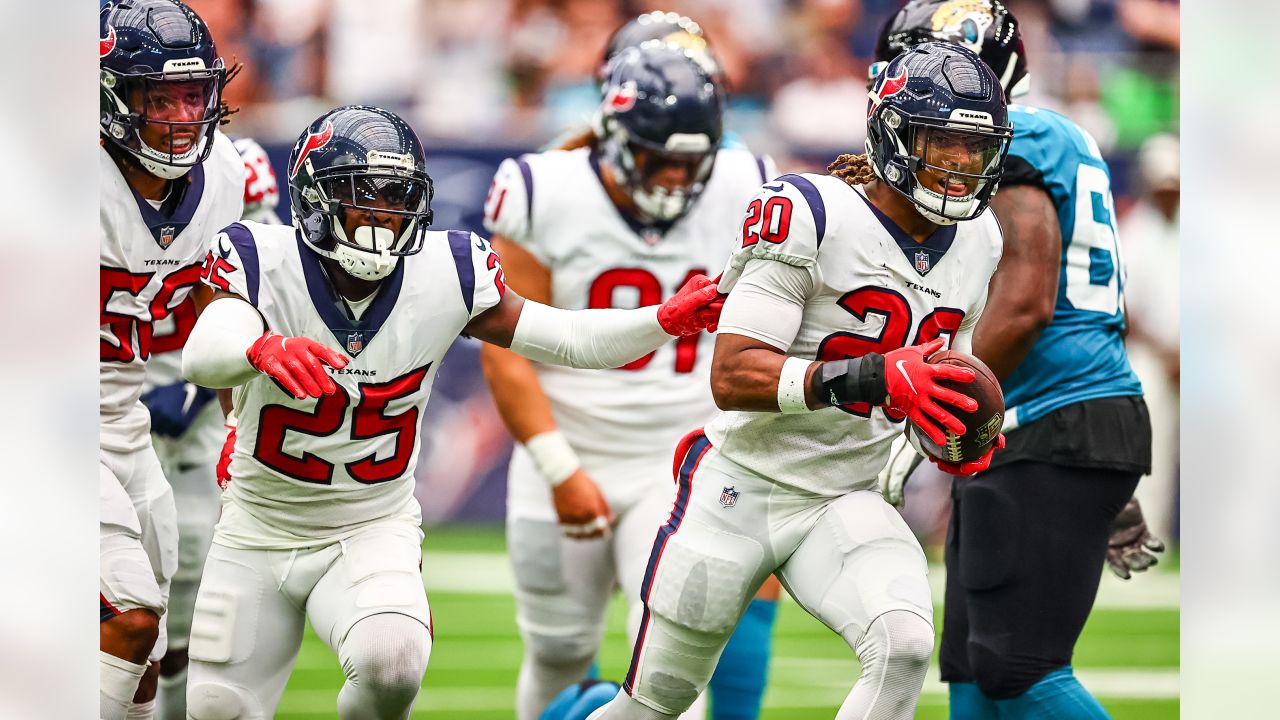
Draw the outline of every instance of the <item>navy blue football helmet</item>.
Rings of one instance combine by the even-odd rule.
[[[135,158],[149,173],[169,180],[180,177],[207,158],[212,148],[214,131],[226,113],[220,98],[228,76],[206,24],[191,9],[176,0],[116,0],[100,3],[100,135]]]
[[[424,148],[412,128],[396,114],[378,107],[351,105],[337,108],[320,116],[300,136],[289,156],[288,183],[294,224],[310,247],[322,256],[335,260],[344,271],[361,280],[379,280],[392,272],[400,258],[421,251],[426,230],[432,221],[433,179],[427,174]]]
[[[597,79],[602,86],[606,81],[609,62],[625,49],[638,46],[646,41],[659,40],[682,47],[691,52],[718,81],[723,81],[719,62],[712,51],[699,24],[690,18],[674,12],[655,10],[634,18],[615,30],[607,43],[603,59],[597,72]]]
[[[610,62],[604,97],[595,122],[601,160],[630,195],[644,221],[671,222],[685,214],[703,190],[712,170],[723,130],[722,118],[724,95],[718,82],[687,50],[660,40],[651,40],[624,50]],[[672,185],[673,174],[680,179]]]
[[[1003,91],[994,73],[976,54],[961,45],[927,41],[894,58],[878,76],[870,91],[866,150],[876,175],[909,199],[923,216],[936,224],[949,224],[979,216],[986,208],[999,180],[1012,135]]]
[[[1009,100],[1024,94],[1029,90],[1030,78],[1019,22],[1000,0],[912,0],[887,20],[881,30],[877,44],[876,61],[871,67],[869,75],[873,79],[889,60],[918,43],[933,40],[957,43],[977,53],[996,74]]]

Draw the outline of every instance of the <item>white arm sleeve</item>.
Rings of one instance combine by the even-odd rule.
[[[253,306],[241,299],[223,297],[214,301],[202,311],[182,351],[182,367],[184,376],[194,384],[211,388],[227,388],[241,385],[259,374],[249,363],[246,353],[252,344],[261,336],[265,329],[264,321]]]
[[[639,358],[668,342],[673,338],[662,329],[657,320],[657,306],[626,310],[615,309],[565,310],[526,300],[517,321],[510,349],[518,354],[535,361],[578,368],[600,369],[617,367]]]
[[[814,278],[810,269],[771,260],[752,259],[747,262],[740,277],[727,299],[720,319],[718,332],[742,335],[759,340],[786,352],[794,341],[801,324],[805,303],[813,288]]]

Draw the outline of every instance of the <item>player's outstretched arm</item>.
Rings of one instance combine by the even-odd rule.
[[[973,354],[987,364],[999,379],[1004,380],[1014,371],[1034,345],[1044,327],[1052,320],[1057,296],[1061,248],[1061,232],[1053,203],[1044,189],[1030,185],[1003,186],[990,205],[1000,223],[1004,239],[1004,251],[996,271],[990,281],[985,313],[976,328],[973,340]]]
[[[652,352],[673,338],[695,334],[704,329],[715,331],[723,301],[713,280],[698,274],[692,278],[673,296],[661,305],[625,310],[612,309],[564,310],[526,300],[510,290],[499,303],[474,318],[464,331],[468,334],[536,361],[573,367],[598,369],[618,367]]]
[[[553,501],[562,530],[568,537],[589,538],[602,536],[612,523],[613,515],[600,489],[582,468],[579,458],[555,422],[550,401],[542,388],[533,363],[508,349],[488,343],[481,346],[481,366],[502,420],[516,441],[525,446],[542,477],[552,489]],[[491,239],[493,247],[502,256],[507,291],[518,291],[528,300],[549,304],[551,299],[551,272],[526,250],[498,234]]]
[[[229,388],[248,382],[259,373],[269,375],[299,399],[333,393],[337,388],[324,366],[342,368],[349,360],[340,353],[308,338],[286,337],[270,331],[255,308],[235,294],[219,290],[200,316],[183,350],[183,374],[190,382],[209,388]]]

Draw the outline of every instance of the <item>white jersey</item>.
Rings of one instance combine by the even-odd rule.
[[[150,417],[139,399],[144,381],[144,367],[152,351],[153,323],[169,316],[197,283],[210,239],[221,229],[241,216],[245,167],[228,138],[216,132],[210,156],[173,185],[183,192],[156,208],[129,187],[107,150],[100,149],[101,205],[100,279],[101,293],[100,355],[100,415],[102,447],[124,452],[139,448],[146,444]]]
[[[165,437],[158,434],[152,434],[152,442],[158,457],[166,469],[189,465],[210,464],[217,462],[226,434],[221,406],[216,399],[206,404],[183,434],[177,437]],[[153,324],[152,353],[146,365],[143,394],[154,388],[186,382],[181,370],[181,350],[190,334],[197,317],[194,298],[189,295],[168,315]]]
[[[569,151],[554,150],[505,160],[496,174],[485,208],[485,227],[526,249],[551,272],[551,305],[564,309],[631,308],[660,303],[674,294],[695,272],[713,276],[732,253],[743,208],[762,182],[774,176],[773,162],[738,149],[720,150],[706,188],[687,213],[663,233],[639,227],[620,214],[602,186],[597,158],[588,147]],[[650,472],[654,458],[667,467],[679,438],[714,416],[715,408],[709,389],[709,368],[715,338],[705,332],[668,343],[651,354],[618,369],[598,370],[535,364],[542,389],[551,401],[556,422],[588,469],[606,466],[614,470],[614,482],[628,482],[633,475]]]
[[[969,352],[973,330],[985,305],[987,286],[1002,254],[1002,236],[994,213],[987,212],[973,220],[940,227],[920,245],[871,205],[862,191],[831,175],[783,175],[774,184],[766,184],[748,208],[742,247],[731,260],[724,276],[731,285],[749,262],[776,261],[807,270],[802,321],[794,339],[765,338],[750,328],[721,326],[721,331],[751,336],[786,350],[788,355],[805,359],[833,360],[923,343],[941,336],[948,339],[949,347]],[[881,406],[861,406],[792,414],[725,411],[706,428],[707,436],[722,455],[782,484],[822,495],[835,495],[875,487],[877,473],[885,464],[892,439],[903,430],[902,419],[891,419]]]
[[[317,255],[307,247],[292,226],[245,223],[232,224],[214,239],[204,282],[235,294],[256,306],[270,329],[288,337],[306,337],[341,351],[352,360],[343,370],[329,370],[340,389],[334,395],[297,400],[265,374],[256,377],[232,391],[239,426],[215,542],[239,548],[298,548],[335,541],[389,517],[420,522],[421,511],[412,493],[420,439],[420,421],[441,359],[470,320],[498,303],[504,290],[498,257],[483,238],[462,231],[428,231],[422,252],[402,258],[356,321],[331,288]]]

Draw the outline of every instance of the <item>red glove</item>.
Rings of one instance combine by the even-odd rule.
[[[929,459],[944,472],[954,475],[963,476],[973,476],[988,469],[995,451],[1005,447],[1005,437],[1001,432],[991,448],[980,458],[973,461],[957,464],[949,463],[929,455]]]
[[[236,427],[234,418],[228,418],[225,427],[229,430],[225,441],[215,470],[217,482],[220,489],[226,490],[229,485],[231,479],[229,467],[236,440]]]
[[[350,360],[338,352],[308,338],[286,337],[268,330],[249,349],[246,354],[251,366],[275,379],[298,399],[333,394],[338,388],[324,368],[324,364],[339,369],[346,366]]]
[[[659,307],[657,315],[659,324],[667,334],[678,337],[693,335],[705,329],[714,332],[718,326],[718,321],[726,296],[718,292],[715,282],[704,275],[699,274],[693,276],[682,286],[678,292]]]
[[[971,369],[948,364],[928,364],[925,359],[943,347],[944,341],[940,338],[925,344],[901,348],[885,353],[885,385],[888,398],[886,402],[887,407],[905,415],[914,421],[917,427],[938,445],[944,445],[946,438],[940,426],[958,435],[962,435],[967,431],[961,421],[937,403],[944,402],[965,411],[977,410],[977,400],[937,384],[937,380],[944,379],[962,382],[973,382],[976,373]]]

